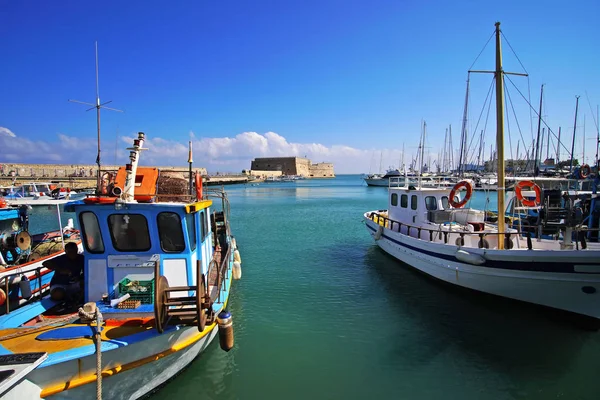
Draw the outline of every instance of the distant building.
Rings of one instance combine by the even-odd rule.
[[[335,177],[333,163],[319,163],[313,164],[308,158],[294,157],[271,157],[269,158],[256,158],[251,163],[251,170],[255,173],[259,171],[281,171],[281,175],[298,175],[308,177],[320,178],[325,177]]]

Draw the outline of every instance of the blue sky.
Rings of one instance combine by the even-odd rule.
[[[100,69],[100,99],[125,113],[102,112],[103,163],[125,162],[125,148],[137,130],[147,132],[151,150],[143,155],[142,164],[183,165],[187,159],[187,140],[194,140],[196,164],[212,171],[238,171],[249,166],[251,158],[265,156],[307,156],[315,162],[334,162],[337,173],[360,173],[379,169],[380,157],[384,167],[399,164],[403,143],[406,149],[406,163],[416,151],[422,119],[428,122],[427,150],[434,159],[443,145],[445,129],[452,123],[454,147],[458,149],[467,71],[494,30],[494,21],[502,21],[502,29],[531,78],[510,77],[538,108],[540,84],[545,83],[544,116],[554,131],[562,126],[563,138],[572,134],[576,94],[581,96],[578,125],[583,128],[584,113],[588,138],[596,135],[592,114],[600,102],[600,53],[599,1],[502,2],[501,10],[492,2],[259,0],[219,2],[195,1],[158,2],[154,1],[53,2],[0,0],[0,88],[0,162],[94,163],[96,124],[95,111],[85,112],[85,106],[67,102],[69,98],[95,103],[94,41],[98,41]],[[479,132],[476,122],[491,76],[484,75],[473,78],[469,129]],[[525,140],[531,142],[529,109],[514,89],[511,93]],[[494,69],[492,41],[473,68]],[[505,71],[523,71],[508,46],[504,44]],[[494,126],[486,127],[486,148],[493,140]],[[594,140],[587,140],[586,158],[595,152]],[[515,148],[519,135],[512,123],[511,139]]]

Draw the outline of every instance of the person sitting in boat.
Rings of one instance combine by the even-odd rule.
[[[82,292],[84,261],[84,256],[78,253],[78,246],[75,242],[70,242],[65,245],[65,254],[46,261],[43,264],[44,267],[54,271],[54,275],[50,283],[50,293],[52,300],[56,301],[67,300],[78,300]]]

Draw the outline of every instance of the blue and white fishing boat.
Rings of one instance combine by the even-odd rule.
[[[85,305],[73,312],[49,298],[44,298],[0,317],[0,361],[4,366],[0,371],[0,396],[4,399],[56,398],[65,399],[137,399],[154,390],[178,373],[208,347],[218,333],[222,349],[229,350],[233,345],[232,317],[226,310],[233,277],[241,277],[241,260],[229,225],[229,204],[224,191],[203,192],[201,176],[196,175],[194,193],[179,195],[180,201],[163,201],[153,168],[137,168],[145,136],[141,132],[130,149],[130,162],[117,174],[117,178],[98,191],[97,195],[67,205],[67,209],[76,213],[83,240],[84,267],[83,292]],[[219,210],[213,210],[213,197],[220,200]],[[28,367],[15,368],[14,363],[22,360]]]
[[[486,223],[484,211],[463,208],[472,193],[473,187],[469,181],[461,181],[450,191],[392,182],[389,189],[388,210],[373,210],[364,214],[364,220],[367,228],[379,247],[394,257],[431,276],[454,285],[573,313],[597,327],[600,320],[600,244],[598,240],[597,222],[583,220],[581,211],[573,201],[569,200],[562,209],[554,209],[549,201],[549,193],[541,189],[534,177],[534,182],[520,182],[516,195],[519,206],[539,206],[544,212],[540,228],[534,231],[518,226],[514,229],[505,226],[505,218],[499,218],[497,226]],[[496,68],[498,168],[498,215],[505,215],[503,76],[499,22],[496,26]],[[550,239],[542,236],[543,230],[550,227],[559,234]],[[466,196],[461,199],[457,195],[462,186],[467,189]],[[591,206],[590,215],[598,215],[596,206]]]

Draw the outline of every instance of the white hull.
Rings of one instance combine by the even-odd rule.
[[[516,249],[510,250],[495,250],[461,247],[467,254],[458,255],[464,261],[459,261],[457,257],[458,246],[414,238],[385,228],[376,243],[381,248],[392,256],[429,275],[449,283],[487,293],[571,312],[600,319],[600,292],[588,294],[583,291],[582,287],[594,287],[596,291],[600,289],[600,261],[597,256],[598,250],[565,251]],[[588,264],[584,268],[589,273],[543,272],[544,266],[574,264],[579,262]],[[501,265],[529,265],[528,270],[505,268],[494,268],[483,265],[477,265],[477,260],[481,260],[485,263]],[[365,221],[371,235],[376,239],[379,226],[365,216]],[[595,261],[599,265],[589,265]],[[465,262],[470,258],[472,263]]]
[[[368,186],[372,186],[387,187],[389,186],[389,180],[388,178],[382,179],[384,178],[364,178],[365,182]]]
[[[168,351],[200,334],[196,327],[183,327],[176,331],[168,331],[149,340],[145,340],[132,345],[122,347],[109,351],[102,351],[102,363],[104,374],[109,370],[132,363],[142,363],[145,358],[151,357],[156,358],[141,365],[115,372],[110,376],[105,376],[102,381],[102,400],[134,400],[144,396],[177,374],[207,348],[218,332],[218,327],[214,326],[212,330],[199,340],[175,352]],[[7,400],[22,400],[29,397],[25,393],[33,395],[37,398],[58,399],[96,399],[96,387],[95,374],[96,356],[93,354],[86,357],[58,365],[37,369],[2,397]],[[65,376],[69,376],[71,381],[77,383],[77,378],[94,377],[92,381],[45,397],[42,389],[65,382]],[[167,353],[163,356],[156,356]]]
[[[6,199],[7,204],[13,206],[27,205],[32,206],[52,206],[64,204],[73,201],[84,197],[65,199],[55,199],[51,197],[47,196],[41,196],[43,197],[31,198]]]

